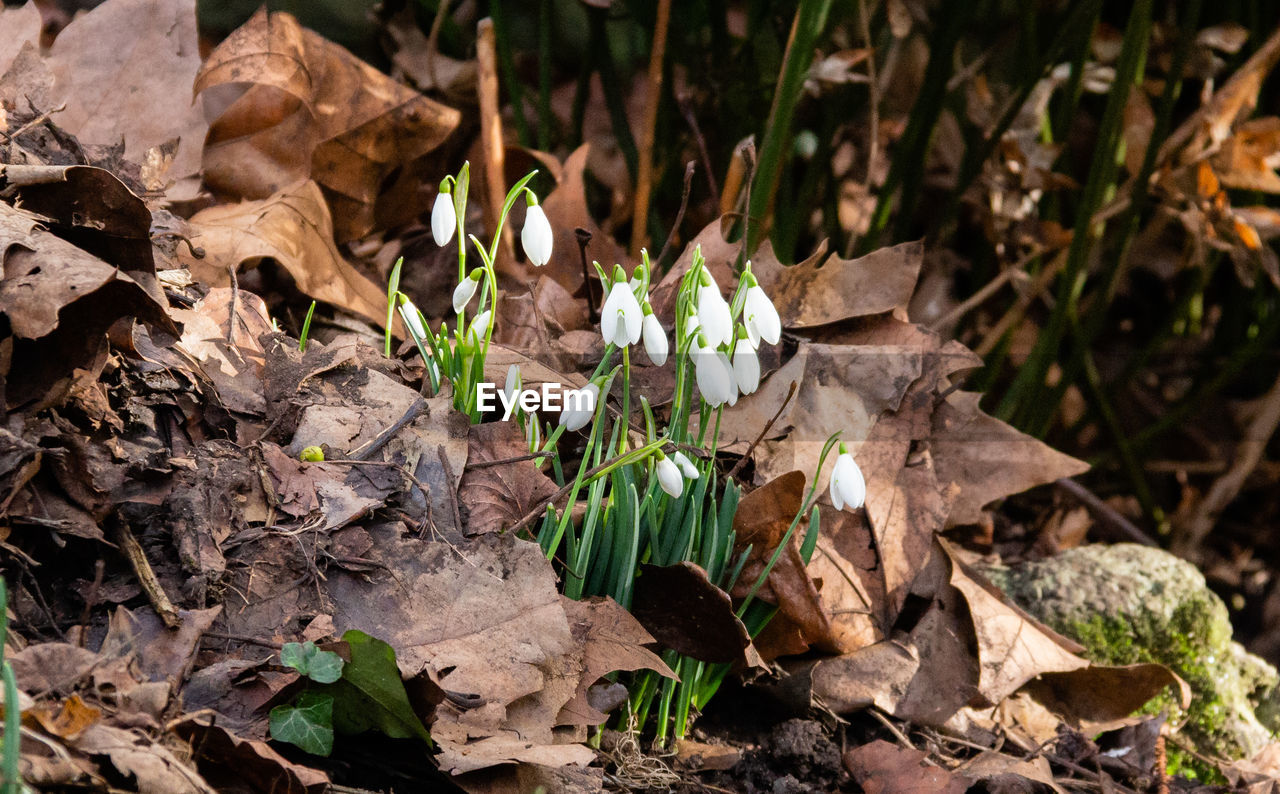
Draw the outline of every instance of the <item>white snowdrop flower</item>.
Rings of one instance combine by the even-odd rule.
[[[743,305],[743,320],[753,346],[757,348],[761,339],[771,344],[777,344],[780,338],[781,328],[780,318],[773,304],[764,291],[752,277],[752,284],[747,290]]]
[[[457,226],[457,218],[452,193],[442,191],[437,194],[433,207],[431,219],[432,236],[438,246],[443,246],[450,242]]]
[[[661,488],[673,498],[679,497],[683,490],[683,478],[679,466],[669,458],[662,457],[656,465],[656,474]]]
[[[539,204],[533,203],[528,206],[524,226],[521,233],[521,243],[527,257],[535,266],[541,267],[549,261],[553,244],[553,232],[545,213]]]
[[[517,364],[510,365],[507,373],[503,392],[506,398],[506,402],[510,404],[514,396],[521,386],[521,375],[519,367]]]
[[[483,342],[488,333],[491,319],[491,310],[485,310],[477,315],[471,323],[468,333],[472,339],[479,342]]]
[[[700,346],[694,353],[696,382],[703,399],[714,408],[732,400],[736,401],[736,391],[732,368],[726,365],[727,358],[710,347]]]
[[[675,462],[679,467],[684,477],[693,480],[699,479],[700,473],[697,467],[683,452],[677,451],[671,456]]]
[[[642,335],[645,349],[652,363],[657,366],[662,366],[667,360],[669,349],[666,333],[657,317],[646,302],[644,309],[648,311],[644,315]]]
[[[840,447],[840,452],[830,479],[830,495],[834,506],[839,510],[847,508],[855,510],[861,507],[865,501],[866,487],[865,480],[861,471],[842,443]]]
[[[417,339],[426,339],[427,333],[423,324],[420,312],[412,302],[406,298],[402,298],[402,302],[400,307],[401,317]]]
[[[590,393],[589,400],[585,395],[575,400],[566,394],[565,408],[561,411],[558,422],[570,432],[580,430],[590,422],[595,412],[595,405],[599,398],[599,386],[594,382],[589,382],[580,392]]]
[[[622,347],[639,342],[642,336],[643,314],[640,306],[629,286],[625,282],[619,281],[614,283],[601,311],[601,331],[604,342]]]
[[[730,343],[733,338],[733,325],[730,307],[721,294],[715,282],[712,278],[709,284],[704,285],[698,290],[696,312],[700,327],[708,342],[713,347]]]
[[[455,313],[460,314],[476,293],[480,284],[482,269],[476,268],[458,284],[453,293],[452,302]]]
[[[750,394],[758,390],[760,378],[760,365],[755,348],[747,337],[738,338],[734,351],[732,364],[737,387],[742,394]]]

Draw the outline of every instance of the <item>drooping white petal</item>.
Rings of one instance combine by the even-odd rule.
[[[838,485],[837,473],[833,470],[829,484],[829,493],[833,506],[838,510],[842,510],[844,503]]]
[[[736,391],[733,381],[732,369],[723,365],[721,355],[709,348],[702,348],[694,352],[696,381],[703,399],[713,407],[717,407],[729,401]]]
[[[402,304],[400,308],[402,318],[418,340],[426,339],[427,333],[421,318],[420,312],[412,302],[406,299]]]
[[[644,316],[643,325],[643,340],[646,351],[652,363],[657,366],[662,366],[666,362],[669,350],[666,333],[655,314],[649,314]]]
[[[743,395],[750,394],[758,389],[760,378],[760,365],[755,349],[751,344],[749,339],[743,338],[737,341],[734,351],[733,366],[737,387]]]
[[[541,206],[536,204],[527,208],[525,223],[521,233],[521,243],[527,257],[535,266],[543,266],[549,261],[553,244],[553,233],[548,220]]]
[[[668,494],[674,498],[681,495],[683,488],[683,478],[679,467],[669,458],[664,458],[657,463],[655,470],[661,488]]]
[[[455,313],[460,314],[475,294],[479,285],[479,280],[468,276],[461,281],[454,290],[452,298],[452,302]]]
[[[457,225],[457,218],[452,195],[442,192],[437,194],[433,207],[431,219],[432,236],[438,246],[444,246],[451,240]]]
[[[509,366],[503,390],[507,403],[511,402],[516,392],[520,388],[521,382],[521,375],[519,367],[516,363]]]
[[[576,398],[572,392],[565,395],[565,406],[560,414],[558,422],[571,432],[579,430],[586,426],[591,420],[594,414],[596,402],[599,398],[599,387],[595,382],[591,382],[577,393],[581,396]]]
[[[601,334],[606,344],[613,344],[620,347],[638,343],[641,339],[643,327],[643,314],[639,304],[626,282],[618,282],[613,285],[601,311]]]
[[[757,284],[748,288],[743,305],[744,320],[749,334],[757,344],[760,339],[772,344],[778,344],[781,332],[781,321],[776,309],[762,288]]]
[[[697,301],[697,315],[701,329],[711,347],[729,343],[733,337],[733,327],[730,308],[713,282],[711,286],[703,286],[699,291]]]
[[[862,506],[865,500],[866,488],[865,480],[861,470],[848,452],[839,454],[833,471],[831,483],[833,504],[837,501],[837,494],[842,505],[837,505],[838,510],[847,507],[851,509],[856,509]]]
[[[677,451],[671,457],[679,467],[685,478],[693,480],[699,479],[700,473],[696,466],[683,452]]]
[[[727,352],[721,350],[717,350],[716,355],[724,370],[728,373],[729,379],[729,396],[727,401],[730,406],[734,406],[740,393],[734,372],[734,368]]]

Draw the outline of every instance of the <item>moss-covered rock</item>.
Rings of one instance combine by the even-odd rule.
[[[1200,751],[1221,758],[1250,757],[1280,732],[1280,679],[1276,669],[1232,640],[1232,629],[1225,604],[1207,586],[1197,567],[1167,552],[1140,544],[1087,545],[1042,561],[985,569],[988,576],[1023,608],[1059,632],[1085,645],[1089,659],[1105,664],[1164,663],[1188,682],[1195,696],[1186,716],[1185,734]]]

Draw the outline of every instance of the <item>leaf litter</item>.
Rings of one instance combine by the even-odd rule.
[[[284,14],[261,11],[200,63],[191,2],[114,0],[67,26],[46,55],[33,49],[39,23],[31,5],[0,11],[0,98],[11,123],[67,105],[51,122],[12,138],[0,155],[0,310],[7,318],[0,354],[7,417],[0,454],[4,546],[15,558],[13,663],[40,749],[24,750],[24,774],[43,785],[102,785],[123,775],[141,792],[212,792],[232,771],[255,791],[324,792],[330,772],[266,742],[268,714],[299,687],[269,659],[287,641],[335,641],[350,669],[328,701],[298,700],[304,708],[331,706],[339,730],[432,739],[435,766],[468,791],[552,783],[560,790],[599,790],[603,778],[587,734],[620,705],[609,693],[609,672],[646,669],[673,675],[658,653],[665,648],[754,671],[771,662],[815,703],[845,716],[867,708],[977,743],[1000,731],[1030,752],[1033,732],[1009,713],[1027,703],[1065,732],[1118,721],[1171,686],[1185,704],[1187,685],[1162,666],[1104,667],[1002,598],[939,533],[983,520],[990,505],[1008,495],[1084,471],[1085,465],[985,414],[958,378],[981,360],[908,318],[924,255],[916,242],[847,260],[820,247],[806,262],[784,266],[766,243],[753,257],[754,271],[776,300],[790,344],[755,392],[724,413],[718,445],[730,457],[747,457],[737,543],[751,550],[737,589],[725,594],[692,564],[645,571],[630,612],[611,600],[570,601],[558,593],[556,569],[535,544],[505,530],[556,493],[543,463],[520,458],[526,442],[510,423],[466,424],[446,399],[421,397],[412,365],[383,358],[377,346],[387,299],[372,270],[338,245],[395,225],[380,211],[407,172],[431,180],[423,159],[453,134],[462,115],[385,76]],[[528,382],[582,382],[592,357],[589,315],[566,304],[588,297],[576,257],[562,255],[540,273],[508,261],[503,272],[528,293],[510,350],[495,349],[494,381],[518,363]],[[916,780],[917,790],[950,791],[1002,775],[1055,787],[1046,762],[989,752],[952,771],[924,765],[922,752],[877,741],[845,752],[845,768],[869,792]],[[778,551],[830,429],[843,427],[867,475],[867,510],[853,515],[819,504],[821,531],[807,559],[795,535]],[[585,197],[586,146],[569,155],[545,204],[559,251],[576,251],[573,228],[590,231],[589,258],[627,262],[624,250],[592,217]],[[284,273],[296,291],[360,320],[352,331],[337,323],[303,351],[277,326],[273,287]],[[732,285],[741,245],[725,240],[718,220],[696,235],[654,291],[654,310],[670,328],[675,287],[699,245],[717,281]],[[1210,161],[1228,184],[1271,191],[1274,174],[1252,154],[1273,129],[1242,125]],[[776,550],[778,561],[755,596],[778,608],[778,618],[753,640],[733,609]],[[203,209],[171,222],[189,184],[197,174],[212,191]],[[117,550],[123,527],[136,536],[155,585]],[[207,131],[195,107],[154,108],[193,94],[219,109]],[[83,85],[88,74],[111,75],[124,105]],[[176,630],[165,627],[153,606],[165,594],[179,604]],[[133,48],[108,47],[123,29],[141,31]],[[174,189],[167,201],[143,180],[147,173]],[[298,460],[307,447],[323,449],[324,461]],[[123,138],[121,152],[84,156]],[[16,92],[35,78],[46,93]],[[426,209],[419,195],[399,211]]]

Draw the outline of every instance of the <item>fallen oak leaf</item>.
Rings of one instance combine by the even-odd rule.
[[[524,459],[476,468],[476,463],[488,463],[522,457],[528,454],[528,443],[514,422],[493,422],[473,427],[468,438],[468,463],[458,487],[458,499],[467,511],[466,521],[467,535],[477,535],[495,532],[513,525],[538,505],[545,503],[559,491],[554,481],[539,469],[536,461]]]
[[[215,191],[240,198],[265,199],[293,181],[310,178],[320,185],[333,209],[337,236],[344,241],[366,234],[374,228],[376,204],[384,184],[393,173],[440,145],[459,124],[461,113],[433,101],[362,62],[345,49],[300,26],[294,17],[284,12],[269,13],[263,8],[215,48],[194,79],[193,91],[197,95],[218,87],[249,84],[210,126],[204,152],[204,179]]]
[[[299,290],[313,298],[337,306],[382,327],[386,320],[386,292],[344,260],[333,241],[333,223],[328,206],[316,182],[306,181],[286,186],[258,200],[209,207],[195,214],[189,221],[192,230],[191,245],[179,248],[178,258],[196,280],[211,286],[230,286],[230,273],[251,269],[266,260],[275,261],[292,276]],[[204,257],[192,256],[193,247],[203,249]]]

